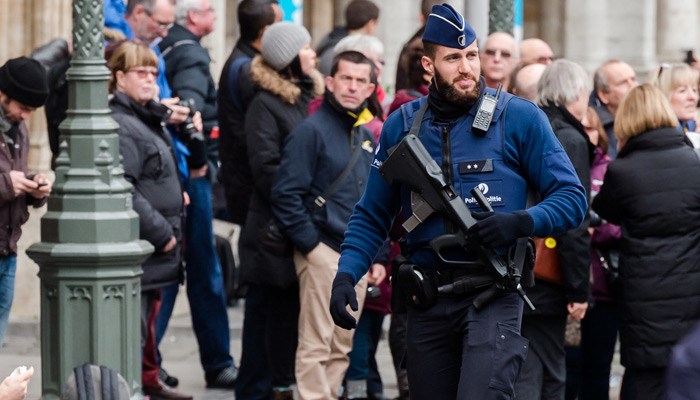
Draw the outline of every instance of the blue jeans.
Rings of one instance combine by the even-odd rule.
[[[0,348],[2,345],[8,324],[9,316],[13,300],[15,275],[16,269],[16,255],[0,257]]]
[[[219,370],[233,365],[233,359],[230,353],[230,335],[226,301],[220,264],[217,256],[214,242],[212,222],[212,199],[211,184],[207,177],[188,180],[187,189],[190,199],[185,227],[185,250],[187,295],[190,306],[193,329],[197,338],[203,369],[208,372]],[[156,341],[160,343],[168,324],[173,308],[179,285],[175,284],[163,289],[161,308],[156,321]]]
[[[346,379],[354,381],[361,380],[368,380],[368,393],[374,394],[384,392],[379,379],[379,387],[373,387],[374,390],[370,391],[369,378],[373,369],[376,371],[377,367],[375,355],[381,335],[382,325],[384,318],[384,314],[378,311],[364,308],[359,319],[357,328],[353,338],[353,346],[352,350],[349,354],[350,363],[346,375]]]

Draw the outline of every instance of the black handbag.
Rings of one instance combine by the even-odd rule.
[[[599,259],[604,272],[607,286],[610,293],[615,294],[618,292],[620,286],[619,267],[619,251],[615,249],[605,249],[605,250],[594,248],[593,250]]]
[[[261,244],[265,250],[274,255],[281,257],[292,256],[294,247],[293,244],[286,234],[284,234],[277,224],[275,219],[271,218],[265,226],[258,238]]]

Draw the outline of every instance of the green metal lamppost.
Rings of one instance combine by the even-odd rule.
[[[495,32],[499,31],[513,33],[514,21],[514,0],[490,0],[489,7],[489,34]]]
[[[112,368],[120,372],[128,382],[133,392],[139,390],[141,377],[140,330],[140,289],[141,264],[153,250],[152,246],[139,238],[138,215],[132,210],[131,185],[124,179],[120,161],[117,125],[111,117],[107,102],[107,84],[110,71],[105,67],[103,28],[103,0],[73,0],[73,49],[71,66],[67,73],[69,84],[69,106],[67,119],[60,125],[61,135],[60,153],[56,161],[56,179],[47,212],[41,220],[41,242],[32,245],[26,252],[40,266],[41,294],[41,333],[42,399],[58,399],[73,368],[87,362]]]

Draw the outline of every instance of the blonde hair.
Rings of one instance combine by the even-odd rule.
[[[116,73],[119,71],[126,73],[132,68],[145,66],[158,67],[158,60],[156,54],[145,45],[131,41],[125,41],[114,48],[113,52],[108,62],[108,66],[111,71],[109,85],[109,92],[112,93],[116,90]]]
[[[698,71],[684,63],[675,63],[673,64],[662,64],[656,69],[650,72],[650,75],[648,81],[661,90],[662,93],[670,100],[671,97],[674,90],[679,87],[688,85],[695,88],[698,86],[698,80],[699,78]]]
[[[666,96],[655,86],[649,83],[645,83],[632,89],[623,99],[616,113],[614,125],[614,129],[615,135],[619,142],[624,143],[629,139],[642,133],[650,130],[665,127],[676,128],[679,122]]]

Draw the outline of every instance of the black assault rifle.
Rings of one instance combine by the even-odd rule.
[[[409,133],[401,142],[389,151],[389,156],[378,170],[390,184],[399,183],[409,186],[412,191],[412,215],[403,225],[408,233],[434,213],[437,212],[447,217],[457,227],[458,232],[454,234],[445,234],[431,240],[430,246],[444,263],[454,265],[464,265],[465,261],[448,260],[443,254],[444,249],[460,247],[477,256],[476,263],[490,267],[490,271],[495,277],[495,283],[475,299],[474,304],[479,309],[501,290],[515,290],[533,311],[534,307],[527,297],[520,283],[520,278],[524,256],[515,257],[516,261],[506,261],[492,249],[483,247],[468,237],[468,229],[476,223],[464,201],[446,181],[438,165],[415,135]],[[479,189],[475,188],[472,192],[485,210],[490,210],[490,206]]]

